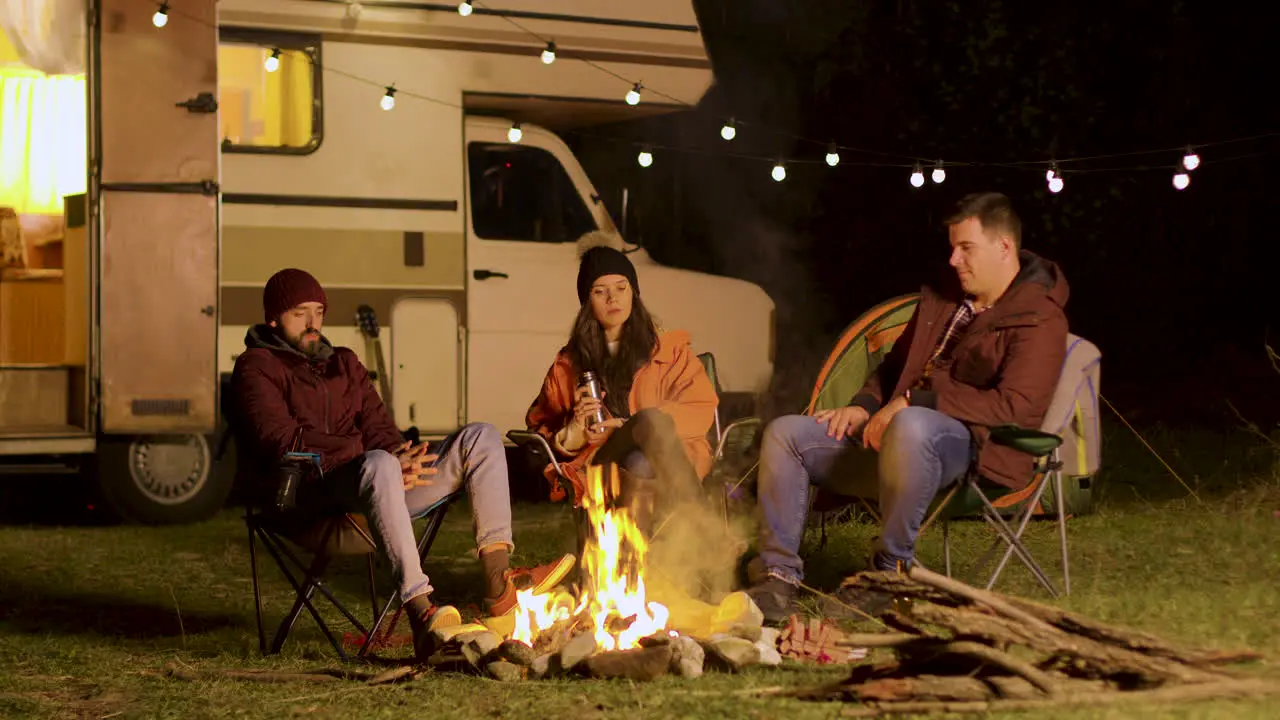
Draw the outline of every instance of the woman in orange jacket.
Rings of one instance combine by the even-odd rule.
[[[651,495],[658,506],[670,508],[698,496],[702,480],[712,467],[712,450],[707,438],[718,402],[716,392],[684,331],[660,332],[642,302],[635,268],[624,254],[610,247],[593,247],[582,256],[576,287],[581,305],[568,344],[556,357],[526,418],[528,428],[543,435],[565,461],[560,464],[575,489],[574,504],[581,504],[587,464],[617,464],[623,471],[623,494]],[[593,399],[579,383],[581,373],[594,371],[603,391],[601,400]],[[554,500],[565,496],[556,482],[554,468],[547,467]],[[595,425],[593,415],[603,407],[605,420]]]

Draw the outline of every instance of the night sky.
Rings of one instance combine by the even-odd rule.
[[[1280,132],[1275,22],[1214,3],[1071,3],[701,0],[694,2],[714,66],[716,85],[694,111],[591,130],[570,139],[616,217],[623,187],[629,188],[628,238],[643,243],[660,262],[744,278],[763,285],[779,306],[779,366],[774,398],[780,410],[802,405],[831,342],[846,324],[880,299],[915,290],[932,273],[946,270],[947,238],[941,220],[952,203],[967,191],[998,190],[1011,196],[1024,221],[1024,246],[1060,263],[1073,289],[1067,310],[1073,331],[1097,342],[1103,353],[1103,393],[1133,419],[1225,427],[1238,423],[1225,404],[1228,398],[1255,420],[1280,421],[1280,376],[1268,365],[1264,341],[1280,349],[1280,312],[1271,283],[1280,235],[1280,135],[1198,149],[1204,164],[1181,193],[1170,182],[1183,146]],[[949,168],[945,183],[910,187],[910,167],[865,167],[855,163],[910,165],[902,155],[982,164]],[[1047,191],[1042,160],[1126,154],[1060,165],[1067,187],[1057,196]],[[635,163],[635,149],[621,140],[688,148],[690,152],[662,152],[648,170]],[[842,151],[840,167],[820,163],[831,140],[879,154]],[[789,166],[785,183],[768,177],[773,157],[810,161]],[[719,138],[719,126],[731,115],[742,122],[732,147]]]

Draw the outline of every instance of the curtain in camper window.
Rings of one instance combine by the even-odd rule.
[[[0,206],[12,207],[19,213],[59,214],[63,213],[63,196],[86,192],[86,92],[84,76],[45,76],[38,71],[0,67]]]
[[[52,75],[77,75],[85,72],[84,51],[86,45],[84,0],[0,0],[0,31],[7,35],[8,44],[15,49],[23,64],[38,71]]]

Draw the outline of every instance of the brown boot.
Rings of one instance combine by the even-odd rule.
[[[413,598],[404,605],[404,611],[408,618],[411,627],[416,661],[425,664],[437,649],[432,630],[462,623],[459,612],[453,606],[436,606],[430,602],[430,595],[421,595]]]

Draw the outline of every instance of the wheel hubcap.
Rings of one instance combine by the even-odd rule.
[[[209,447],[202,435],[138,438],[131,443],[129,453],[129,470],[135,484],[150,501],[165,505],[176,505],[188,501],[200,492],[208,480],[209,472]]]

